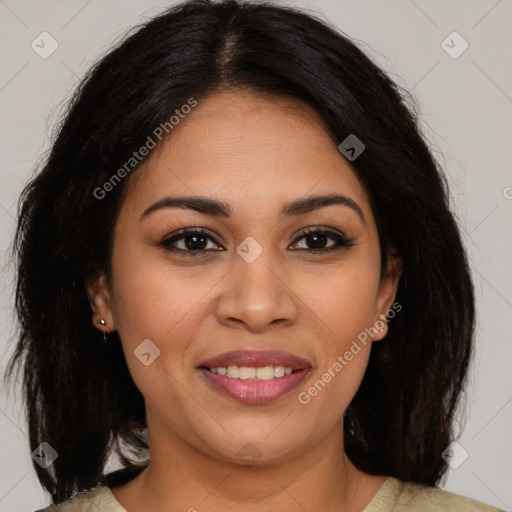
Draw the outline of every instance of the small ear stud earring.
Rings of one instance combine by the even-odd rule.
[[[106,321],[104,319],[100,319],[98,322],[98,324],[104,326],[106,325]],[[104,342],[107,343],[105,331],[103,331],[103,334]]]

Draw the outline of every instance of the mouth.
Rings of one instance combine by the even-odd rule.
[[[201,363],[198,368],[208,384],[221,393],[241,402],[253,404],[261,404],[277,400],[290,392],[297,387],[310,372],[311,365],[308,361],[293,354],[281,351],[244,350],[246,351],[234,351],[218,355]]]

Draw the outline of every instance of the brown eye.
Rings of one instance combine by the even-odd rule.
[[[304,243],[310,248],[305,251],[313,253],[324,253],[345,248],[351,247],[354,245],[353,240],[339,233],[324,229],[314,228],[303,233],[297,240],[296,244],[303,239],[307,242]],[[334,241],[334,244],[329,242],[329,240]]]
[[[201,230],[186,230],[172,236],[172,237],[163,239],[158,245],[168,251],[179,253],[187,253],[193,256],[203,253],[210,253],[212,250],[217,251],[224,249],[218,249],[218,244],[210,234]]]

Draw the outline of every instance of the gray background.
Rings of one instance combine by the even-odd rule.
[[[447,1],[407,0],[377,1],[320,0],[307,2],[298,0],[285,4],[310,8],[354,38],[400,84],[411,90],[419,102],[423,129],[448,176],[454,208],[459,219],[469,252],[476,286],[478,317],[477,341],[465,413],[458,442],[470,456],[458,467],[450,470],[444,488],[510,510],[512,506],[512,444],[509,439],[512,425],[511,338],[512,289],[511,284],[512,238],[511,234],[512,188],[511,158],[512,130],[512,88],[510,59],[512,0]],[[0,245],[6,255],[14,233],[17,198],[35,163],[49,146],[51,130],[77,82],[87,68],[129,28],[164,9],[170,2],[133,1],[30,1],[0,0],[1,73],[0,78],[1,139]],[[19,387],[9,393],[4,388],[0,397],[0,511],[12,512],[33,510],[49,503],[32,470],[30,454],[21,404]],[[1,334],[2,370],[12,349],[15,330],[12,295],[13,269],[8,262],[2,268],[0,303],[3,329]],[[50,33],[59,45],[54,54],[43,60],[30,46],[43,30]],[[470,44],[466,51],[455,59],[446,53],[441,43],[455,30]],[[454,51],[461,49],[462,40],[447,41]]]

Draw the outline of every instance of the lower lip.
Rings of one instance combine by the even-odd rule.
[[[308,373],[308,369],[303,369],[285,376],[276,378],[269,380],[244,380],[232,378],[224,375],[215,374],[204,368],[198,368],[205,377],[208,383],[218,390],[224,393],[234,399],[244,403],[255,404],[261,404],[273,401],[278,399],[295,389],[304,379]]]

